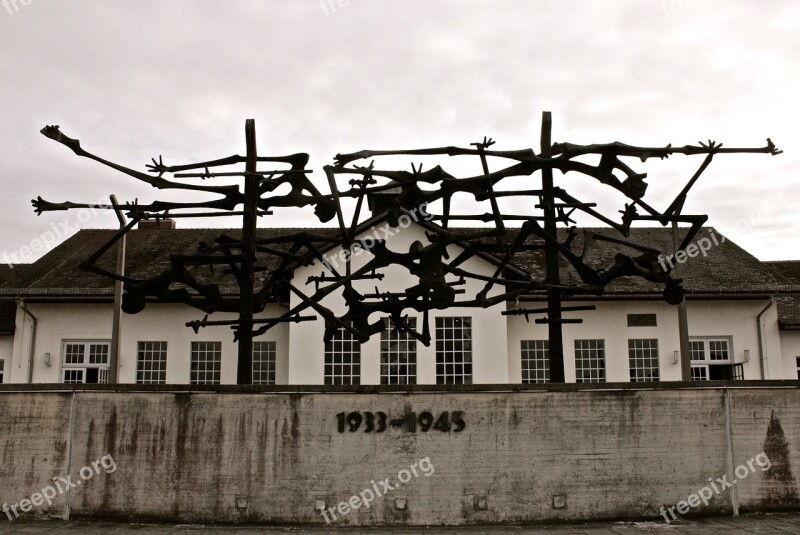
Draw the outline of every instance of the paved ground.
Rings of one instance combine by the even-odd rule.
[[[181,534],[200,535],[211,533],[224,533],[229,535],[270,534],[281,534],[285,535],[309,533],[314,535],[357,533],[367,535],[375,535],[384,533],[417,534],[429,534],[434,535],[455,533],[496,535],[529,534],[590,535],[679,534],[712,535],[734,533],[800,534],[800,512],[783,514],[749,515],[732,518],[713,518],[674,522],[668,526],[665,522],[606,522],[560,525],[445,528],[411,528],[381,529],[340,527],[336,529],[281,527],[266,528],[238,526],[168,525],[128,524],[97,522],[27,521],[0,522],[0,535],[15,533],[52,534],[65,532],[79,534],[132,534],[137,533],[165,535]]]

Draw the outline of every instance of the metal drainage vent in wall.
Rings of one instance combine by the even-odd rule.
[[[314,509],[319,512],[325,511],[327,509],[325,500],[318,499],[316,501],[315,499],[315,504]]]
[[[554,509],[562,509],[566,508],[567,504],[567,499],[565,494],[560,494],[556,495],[553,495],[552,500],[552,505]]]
[[[235,496],[235,504],[237,511],[246,511],[249,506],[249,501],[248,497],[244,496]]]
[[[395,509],[398,510],[403,511],[407,510],[408,503],[406,498],[395,498],[394,501]]]
[[[485,495],[474,496],[473,503],[475,510],[488,510],[488,501]]]

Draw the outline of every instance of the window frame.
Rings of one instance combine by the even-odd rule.
[[[711,380],[711,366],[725,366],[731,368],[731,373],[732,379],[735,372],[735,360],[734,356],[732,336],[691,336],[689,339],[690,353],[690,364],[692,371],[692,381],[707,381]],[[727,358],[723,359],[716,358],[712,358],[712,354],[711,343],[725,342],[726,347]],[[697,353],[692,346],[697,343],[703,343],[703,359],[694,358]]]
[[[195,385],[217,385],[221,384],[222,341],[192,341],[190,347],[190,384]],[[200,349],[197,347],[201,344],[213,344],[214,348],[214,352],[218,358],[212,361],[206,360],[204,361],[196,360],[195,356],[200,354]],[[199,370],[199,367],[201,363],[206,365],[210,362],[215,366],[210,369]],[[202,351],[205,356],[209,351],[206,346]],[[211,379],[209,380],[205,377],[211,373]],[[203,374],[203,380],[200,380],[200,374]]]
[[[0,359],[0,384],[4,384],[5,368],[5,359]]]
[[[603,383],[607,382],[607,371],[605,349],[605,339],[574,339],[575,379],[577,383]],[[602,367],[592,368],[591,363],[592,360],[602,361]],[[579,361],[584,362],[589,361],[590,367],[579,366]],[[578,347],[584,343],[590,344],[594,343],[595,347]],[[579,373],[589,371],[589,377],[581,376]],[[598,352],[598,355],[594,357],[590,356],[592,351]],[[597,377],[592,377],[592,374],[596,369]],[[589,352],[589,356],[581,356],[585,352]]]
[[[528,339],[520,341],[521,379],[521,384],[545,384],[550,383],[549,354],[549,340],[545,339]]]
[[[401,333],[389,317],[383,319],[384,327],[380,336],[380,385],[415,385],[417,381],[417,340],[407,332]],[[410,317],[404,319],[410,328],[416,329],[416,317]],[[406,371],[404,375],[400,372],[404,367]]]
[[[630,382],[660,382],[660,359],[659,342],[657,338],[630,338],[628,341],[628,358],[630,378]],[[648,360],[651,362],[650,366],[646,366],[636,367],[635,364],[645,362]],[[641,350],[651,352],[649,355],[636,355],[636,352]],[[643,347],[636,347],[636,343],[641,343]],[[645,343],[650,344],[650,347],[644,347]],[[649,379],[647,376],[648,370],[650,374]]]
[[[324,343],[323,362],[323,380],[325,385],[361,385],[361,343],[356,339],[355,334],[339,325],[330,341]],[[349,373],[344,374],[346,367]],[[339,367],[339,374],[335,373]]]
[[[732,353],[732,341],[731,337],[721,336],[696,337],[694,336],[689,338],[690,348],[692,343],[703,342],[704,346],[704,359],[695,359],[691,350],[690,354],[692,363],[705,364],[733,364]],[[710,342],[724,342],[727,346],[726,350],[727,354],[727,358],[723,359],[719,359],[711,358]]]
[[[273,340],[261,340],[259,341],[253,341],[253,356],[251,364],[252,368],[252,385],[276,385],[277,342]],[[267,357],[262,360],[257,360],[256,354],[263,357]],[[257,369],[257,364],[261,366],[261,369]],[[266,379],[261,378],[266,374]],[[266,364],[266,369],[263,368]]]
[[[111,340],[103,339],[63,339],[61,345],[60,372],[61,384],[86,384],[88,373],[90,369],[97,369],[98,378],[96,383],[90,384],[107,384],[110,365]],[[81,362],[67,362],[68,350],[68,346],[77,346],[84,345]],[[92,352],[92,346],[105,346],[105,357],[104,362],[91,362],[94,356]],[[81,381],[72,380],[67,382],[66,377],[69,372],[81,372]]]
[[[166,384],[166,375],[168,355],[168,341],[155,341],[145,340],[137,342],[136,363],[136,384]],[[157,359],[146,360],[142,359],[143,352],[149,353],[153,355],[163,353],[163,359]],[[158,364],[160,368],[163,366],[163,369],[154,369],[147,370],[141,368],[144,363],[153,365]],[[143,348],[143,344],[163,344],[163,348],[156,349],[155,347],[149,348]],[[160,376],[155,380],[151,379],[145,380],[144,378],[146,374],[152,375],[156,373]],[[161,380],[161,374],[163,374],[163,380]]]
[[[449,384],[473,384],[473,360],[472,356],[473,330],[471,316],[436,316],[435,322],[436,385]],[[456,326],[455,321],[461,320],[461,326]],[[461,344],[461,350],[456,350],[457,344]],[[461,333],[460,337],[455,337],[457,331]],[[460,374],[456,372],[458,366],[461,370]],[[452,356],[448,363],[448,354]],[[451,372],[447,373],[449,365]],[[458,361],[457,354],[461,357]],[[449,350],[447,344],[451,344]],[[467,331],[469,336],[464,335]]]

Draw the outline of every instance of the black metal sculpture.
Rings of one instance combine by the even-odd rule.
[[[179,203],[156,201],[148,205],[124,204],[131,222],[81,265],[82,269],[124,282],[123,310],[132,314],[142,310],[148,298],[184,303],[208,312],[238,312],[237,320],[208,321],[208,317],[186,324],[196,330],[209,325],[230,325],[239,344],[237,383],[250,384],[252,339],[279,323],[314,320],[316,315],[300,315],[310,308],[326,321],[325,340],[329,340],[337,328],[347,329],[362,341],[385,328],[384,317],[390,317],[398,330],[430,345],[429,311],[454,307],[490,307],[536,291],[547,292],[547,308],[506,311],[502,314],[545,315],[535,322],[549,324],[551,382],[564,382],[561,325],[582,320],[562,317],[562,313],[594,309],[590,306],[562,306],[563,297],[602,294],[607,284],[618,277],[637,276],[664,285],[664,297],[672,305],[683,301],[682,283],[659,265],[658,256],[668,253],[626,241],[634,221],[654,221],[664,225],[675,222],[691,224],[678,250],[687,247],[708,216],[681,214],[687,194],[717,153],[780,153],[769,139],[763,148],[725,148],[713,141],[680,147],[638,147],[617,143],[584,146],[551,142],[551,119],[548,111],[543,118],[540,153],[528,149],[512,151],[489,150],[495,142],[486,138],[469,148],[447,147],[411,150],[365,151],[336,155],[334,166],[324,166],[330,193],[321,193],[307,176],[308,154],[297,154],[281,157],[258,157],[253,120],[246,121],[247,154],[184,166],[166,166],[160,157],[147,166],[150,174],[129,169],[91,154],[53,125],[43,128],[42,133],[72,149],[77,155],[89,158],[161,189],[181,189],[215,194],[218,198],[212,201]],[[241,236],[219,235],[213,245],[200,243],[196,255],[171,255],[169,269],[146,280],[118,275],[98,267],[97,260],[142,219],[227,216],[242,215]],[[405,252],[390,250],[384,240],[374,239],[368,248],[359,239],[365,198],[391,193],[387,216],[393,226],[410,213],[424,213],[440,224],[427,226],[427,244],[417,241]],[[674,154],[705,155],[705,160],[668,208],[660,212],[645,201],[646,175],[635,171],[620,158],[666,158]],[[629,199],[618,222],[554,185],[553,171],[581,173],[621,192]],[[256,227],[258,217],[270,214],[271,207],[312,207],[322,223],[337,218],[338,233],[298,232],[258,239]],[[458,179],[439,166],[425,171],[413,164],[411,171],[375,169],[374,160],[368,165],[347,167],[355,161],[396,155],[417,156],[478,156],[483,173]],[[383,279],[382,270],[393,266],[405,268],[415,283],[400,292],[361,293],[354,288],[354,281]],[[584,231],[582,251],[573,251],[577,231],[570,216],[576,211],[585,212],[619,232],[619,238]],[[619,252],[611,265],[592,267],[585,260],[597,241],[611,241],[632,253]],[[543,250],[546,275],[537,279],[515,267],[515,258]],[[326,259],[323,252],[339,247],[348,252],[359,247],[367,253],[360,268],[353,269],[350,256],[345,256],[343,272]],[[489,213],[454,213],[451,209],[452,196],[463,193],[490,204]],[[294,267],[321,264],[324,273],[305,282],[316,289],[309,295],[291,278]],[[284,301],[291,292],[300,303],[279,317],[254,320],[269,302]],[[504,197],[539,199],[525,214],[504,214],[497,201]],[[496,269],[492,277],[471,272],[462,266],[469,258],[490,255],[495,259]],[[244,178],[244,191],[237,185],[211,186],[179,182],[163,177],[167,173],[183,179]],[[214,271],[218,265],[235,278],[239,295],[223,294]],[[40,197],[32,201],[37,213],[90,206],[68,202],[51,204]],[[347,311],[339,316],[320,303],[325,297],[341,290]],[[467,280],[479,281],[483,287],[476,295],[458,299]],[[559,262],[563,257],[580,282],[563,282]],[[450,229],[451,221],[484,221],[491,227]],[[520,179],[538,173],[542,176],[539,188],[519,187]],[[341,199],[356,200],[352,219],[346,223]],[[244,171],[213,173],[212,168],[244,163]],[[423,314],[419,329],[412,327],[406,316],[409,310]],[[283,170],[257,170],[259,161],[290,166]],[[488,157],[509,161],[506,167],[490,172]],[[430,202],[442,202],[441,214],[427,213]],[[594,166],[578,159],[589,154],[600,158]],[[267,257],[279,263],[269,271],[262,260]],[[276,188],[288,183],[290,193],[276,194]],[[448,252],[456,244],[460,253],[453,259]],[[341,178],[357,176],[340,189]],[[519,228],[506,227],[511,221],[522,221]],[[559,237],[559,223],[567,234]]]

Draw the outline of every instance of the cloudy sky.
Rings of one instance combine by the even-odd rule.
[[[729,146],[763,146],[769,136],[785,154],[718,156],[696,187],[684,211],[710,214],[709,223],[761,259],[800,259],[800,180],[800,113],[800,2],[773,0],[741,2],[716,0],[564,1],[381,1],[377,0],[195,1],[4,0],[0,9],[0,139],[0,181],[0,252],[16,253],[50,229],[113,228],[117,220],[105,213],[81,222],[74,213],[33,214],[30,198],[91,202],[114,192],[120,200],[167,198],[149,187],[74,154],[38,133],[45,124],[55,124],[93,153],[139,169],[160,153],[169,165],[244,152],[243,121],[257,119],[260,154],[310,153],[315,179],[322,184],[322,169],[338,152],[469,144],[491,135],[500,149],[538,148],[541,111],[553,111],[553,141],[592,143],[618,141],[645,146],[682,145],[712,138]],[[648,198],[654,206],[665,208],[702,159],[675,155],[667,161],[651,160],[637,169],[648,173]],[[622,206],[598,185],[571,178],[563,183],[584,200],[597,198],[610,216]],[[309,211],[283,210],[264,225],[314,225]]]

